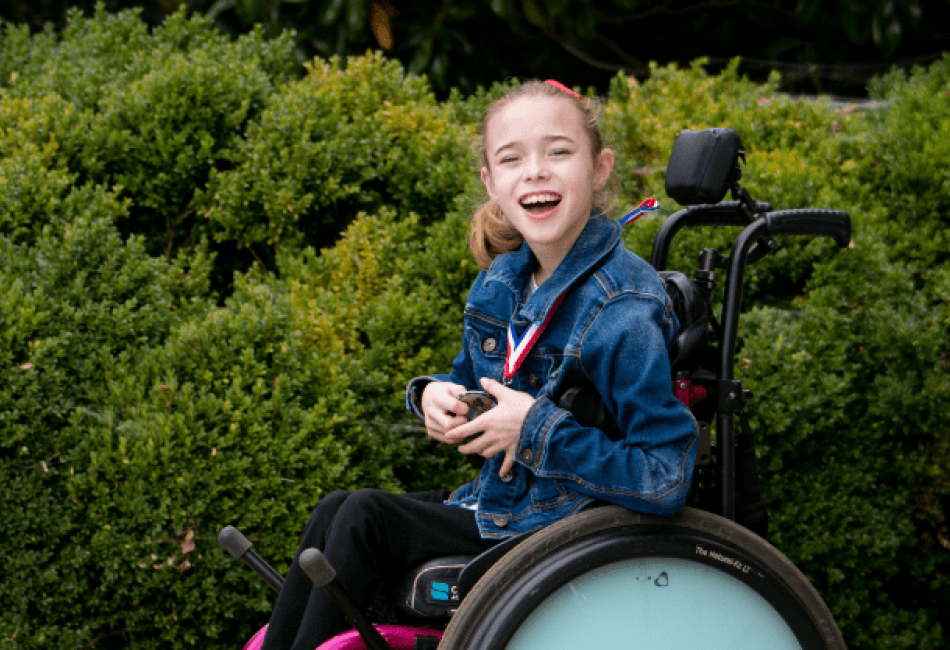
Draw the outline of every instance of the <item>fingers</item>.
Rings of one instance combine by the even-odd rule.
[[[489,458],[500,453],[506,454],[500,475],[508,474],[513,467],[515,450],[521,435],[525,415],[535,401],[530,395],[513,390],[491,380],[483,380],[481,383],[484,389],[498,399],[498,405],[472,421],[454,429],[446,434],[447,440],[460,442],[459,453],[476,454]],[[469,437],[477,434],[482,434],[475,438]]]
[[[469,406],[455,399],[467,390],[463,386],[447,382],[432,382],[423,391],[421,402],[426,427],[428,435],[439,442],[449,442],[445,437],[445,433],[467,422],[466,416]]]
[[[455,415],[464,415],[467,411],[467,405],[455,399],[466,391],[465,387],[457,384],[446,382],[434,382],[427,385],[423,392],[421,402],[424,413],[435,415],[435,411],[451,412]]]
[[[499,453],[506,451],[506,447],[500,441],[480,436],[467,442],[463,445],[459,446],[459,452],[465,454],[476,454],[488,459]]]
[[[517,392],[505,385],[488,377],[484,377],[480,379],[480,383],[483,389],[500,401],[506,394]]]
[[[505,444],[505,439],[493,438],[483,435],[462,445],[458,449],[460,453],[467,454],[477,454],[485,458],[490,458],[500,453],[504,453],[504,459],[501,467],[499,471],[499,476],[505,476],[511,473],[514,466],[515,458],[515,443]],[[462,427],[448,434],[453,437],[463,434]]]
[[[453,440],[446,437],[448,432],[467,422],[466,418],[462,416],[451,417],[445,416],[440,416],[432,418],[427,417],[425,421],[427,433],[428,436],[441,443],[456,444],[458,440]]]
[[[495,407],[469,422],[466,416],[470,407],[456,399],[466,388],[453,384],[429,384],[423,393],[422,404],[429,436],[441,442],[459,445],[459,452],[465,454],[476,454],[489,458],[501,453],[505,455],[500,471],[501,476],[511,473],[515,462],[515,451],[527,413],[536,401],[531,395],[510,388],[499,382],[486,377],[480,380],[481,387],[499,402]]]
[[[509,475],[513,468],[515,460],[514,450],[510,449],[506,451],[504,460],[501,467],[499,471],[499,475],[503,477]]]
[[[466,440],[473,436],[484,434],[485,426],[482,421],[484,415],[470,422],[466,418],[462,418],[466,421],[446,432],[445,436],[448,441],[455,444],[462,443],[466,443]],[[471,449],[465,451],[460,447],[461,453],[479,453],[479,450]],[[470,445],[474,440],[467,440]]]

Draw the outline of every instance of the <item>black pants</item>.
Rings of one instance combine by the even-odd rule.
[[[366,489],[353,492],[333,492],[317,504],[303,533],[299,547],[277,600],[261,650],[312,650],[325,641],[350,627],[341,611],[322,590],[313,586],[298,564],[299,554],[307,548],[319,548],[335,569],[339,582],[357,604],[364,609],[368,606],[379,580],[394,579],[424,561],[446,555],[478,555],[499,541],[480,538],[473,511],[442,504],[448,493],[443,491],[408,494],[392,494],[381,490]]]

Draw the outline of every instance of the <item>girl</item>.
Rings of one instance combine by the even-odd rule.
[[[487,459],[476,480],[452,492],[395,495],[375,490],[331,494],[317,505],[299,546],[321,548],[355,601],[366,605],[377,582],[433,557],[480,553],[503,538],[541,528],[599,501],[653,514],[674,514],[684,505],[695,456],[696,427],[690,412],[672,396],[668,352],[679,329],[663,284],[651,267],[622,246],[619,224],[603,216],[603,195],[612,175],[614,156],[603,144],[592,105],[557,82],[532,82],[522,85],[490,106],[483,123],[481,178],[491,199],[474,215],[470,246],[483,270],[474,282],[465,307],[463,346],[450,374],[415,378],[407,388],[407,406],[424,419],[429,437]],[[342,615],[322,591],[311,587],[294,559],[263,643],[263,649],[310,650],[347,627]],[[568,386],[591,381],[621,428],[623,438],[613,442],[600,430],[583,426],[555,400]],[[497,406],[469,422],[467,404],[456,398],[480,387],[497,399]]]

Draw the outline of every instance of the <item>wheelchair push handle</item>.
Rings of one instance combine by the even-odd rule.
[[[825,236],[834,239],[841,248],[849,246],[851,235],[850,216],[845,211],[813,208],[793,209],[767,213],[761,216],[761,220],[766,225],[755,230],[760,233],[757,242],[748,252],[745,259],[745,264],[753,264],[776,249],[775,236],[793,235],[818,237]]]
[[[768,213],[764,216],[768,230],[771,234],[777,236],[788,235],[821,236],[833,238],[840,248],[848,247],[852,236],[850,215],[846,211],[810,208],[802,209],[786,210]]]

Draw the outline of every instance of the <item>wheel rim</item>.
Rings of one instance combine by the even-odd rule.
[[[775,548],[742,527],[715,515],[687,508],[674,518],[655,517],[604,505],[579,514],[544,529],[509,552],[490,569],[472,589],[447,628],[443,643],[446,650],[499,650],[510,648],[519,650],[536,648],[618,647],[636,649],[722,648],[728,650],[752,647],[847,650],[830,612],[805,576]],[[595,642],[596,631],[630,619],[630,611],[642,610],[646,605],[628,602],[605,617],[611,624],[579,623],[583,620],[596,621],[594,613],[578,614],[580,597],[607,607],[619,600],[608,579],[598,576],[605,586],[602,594],[577,592],[579,580],[604,569],[603,576],[616,572],[621,583],[661,589],[655,581],[665,573],[663,589],[683,588],[693,581],[700,595],[668,610],[681,612],[680,617],[655,614],[631,631],[631,626]],[[533,615],[544,616],[546,600],[569,590],[575,601],[559,611],[551,608],[552,634],[530,639],[528,622]],[[700,632],[699,642],[670,637],[666,630],[686,625]],[[639,643],[651,623],[656,623],[649,642]],[[738,632],[724,635],[723,625]]]
[[[625,560],[602,567],[568,582],[537,607],[518,629],[507,650],[554,650],[584,648],[640,647],[653,649],[724,648],[731,650],[801,650],[801,646],[786,622],[766,599],[739,579],[702,563],[681,558],[652,557]]]

